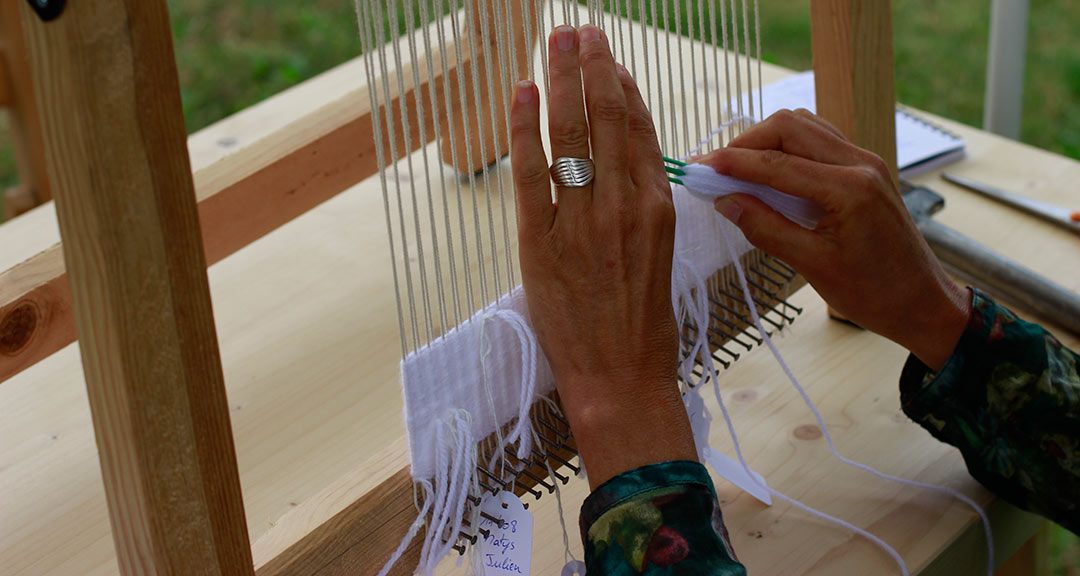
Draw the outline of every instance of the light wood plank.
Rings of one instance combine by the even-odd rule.
[[[399,466],[402,461],[407,461],[407,451],[403,443],[396,443],[390,449],[310,499],[279,520],[267,535],[255,544],[256,574],[262,576],[340,575],[374,573],[387,561],[417,516],[413,500],[412,478],[407,464],[385,479],[386,466]],[[411,573],[417,562],[425,533],[422,529],[396,565],[393,574],[403,576]],[[288,546],[279,550],[283,543]]]
[[[8,303],[0,309],[0,364],[6,373],[14,374],[30,366],[39,358],[43,358],[75,340],[75,323],[70,301],[70,293],[66,274],[57,274],[56,270],[64,270],[62,250],[60,244],[56,244],[24,262],[0,274],[0,302]]]
[[[285,515],[253,546],[257,576],[346,576],[358,573],[374,573],[383,566],[417,517],[417,505],[408,463],[408,451],[403,437]],[[424,532],[423,527],[390,573],[397,575],[411,574],[417,563]],[[522,497],[531,489],[544,492],[535,479],[520,474],[514,486],[515,493]],[[561,449],[554,452],[556,459],[549,459],[548,464],[557,472],[561,466],[559,459],[568,460],[576,456],[572,450]],[[537,477],[548,478],[546,467],[534,463],[527,469]],[[568,425],[547,419],[563,434],[569,434]],[[534,423],[538,433],[556,441],[547,430]],[[521,466],[520,462],[511,461],[510,466]],[[480,482],[491,482],[486,477],[479,477]],[[564,475],[573,475],[567,469]]]
[[[543,0],[512,1],[507,3],[490,0],[471,0],[472,26],[465,28],[475,33],[463,42],[462,51],[471,54],[470,42],[475,49],[477,58],[475,82],[472,76],[472,66],[465,67],[465,83],[462,91],[456,91],[457,78],[453,79],[455,89],[451,94],[460,113],[451,116],[455,138],[444,137],[442,152],[443,161],[464,173],[476,173],[509,153],[507,123],[509,115],[506,105],[517,81],[528,78],[530,65],[528,57],[530,46],[547,39],[538,39],[538,24],[535,17],[537,3],[542,10]],[[508,23],[514,34],[512,48],[504,39],[501,56],[497,26],[501,26],[505,37]],[[525,14],[522,10],[529,10],[531,29],[523,36]],[[500,58],[507,60],[512,77],[504,78]],[[488,36],[483,36],[481,18],[487,17]],[[472,163],[465,151],[467,146],[473,151]],[[450,144],[456,142],[457,154],[456,159]],[[510,9],[510,18],[503,11],[508,4]],[[442,123],[442,131],[448,131],[448,124]],[[494,124],[491,113],[492,109],[495,113]],[[481,124],[484,138],[481,142]]]
[[[25,3],[19,3],[39,106],[41,127],[51,136],[46,142],[50,182],[54,182],[61,233],[66,242],[65,258],[112,527],[120,567],[123,574],[251,574],[252,564],[201,244],[166,4],[155,0],[108,1],[69,4],[61,18],[45,25]]]

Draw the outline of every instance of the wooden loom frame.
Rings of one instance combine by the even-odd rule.
[[[370,100],[356,91],[274,127],[256,142],[215,146],[187,140],[165,0],[101,0],[69,3],[58,19],[44,23],[25,0],[0,0],[0,105],[10,106],[20,131],[24,184],[54,196],[65,249],[59,244],[0,274],[0,383],[79,338],[120,570],[123,574],[355,574],[356,569],[382,564],[413,519],[411,480],[407,466],[255,570],[247,532],[205,268],[376,172]],[[819,112],[862,146],[880,153],[896,172],[890,3],[857,0],[812,0],[813,49]],[[404,71],[405,94],[397,94],[384,113],[399,119],[396,97],[414,107],[413,90],[428,101],[428,86],[414,86]],[[454,74],[436,70],[436,94],[454,85]],[[273,98],[279,106],[300,102],[293,90]],[[487,142],[479,167],[494,159],[494,142]],[[410,126],[414,148],[427,142],[416,125]],[[416,545],[395,572],[406,573]],[[357,75],[362,64],[346,64]]]

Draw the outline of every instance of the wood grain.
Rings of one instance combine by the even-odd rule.
[[[362,76],[363,62],[359,58],[192,136],[189,142],[194,164],[194,180],[206,263],[214,264],[378,171],[370,97]],[[1,273],[7,284],[24,289],[0,291],[0,325],[26,301],[40,302],[38,309],[62,311],[69,308],[64,269],[58,252],[35,256],[33,263]],[[1,383],[75,340],[71,316],[60,314],[35,323],[35,346],[25,346],[10,355],[0,354],[0,379]],[[416,94],[425,108],[429,106],[431,93],[425,80],[416,88],[410,64],[400,71],[405,89],[406,112],[411,116],[411,151],[405,148],[404,133],[397,133],[399,157],[420,147],[433,136],[430,130],[421,131],[416,120]],[[429,75],[426,68],[418,72],[422,79],[434,78],[434,94],[441,103],[445,89],[457,91],[457,74],[436,69]],[[390,78],[390,100],[381,107],[398,123],[401,119],[396,77]],[[452,98],[456,106],[449,110],[449,117],[460,118],[459,100]],[[443,125],[448,122],[445,107],[440,107]],[[31,280],[18,277],[31,270],[35,273]]]
[[[83,362],[116,551],[122,573],[159,575],[211,574],[236,575],[252,573],[252,563],[200,237],[167,10],[164,0],[105,0],[97,3],[70,3],[61,18],[44,25],[26,3],[19,3],[44,132],[50,181],[55,183],[56,203]]]
[[[378,572],[399,544],[417,515],[414,489],[408,465],[407,447],[403,437],[284,516],[253,546],[257,576],[345,576]],[[412,574],[418,560],[424,533],[422,528],[390,573],[396,575]],[[514,486],[515,493],[521,497],[533,489],[543,493],[536,480],[520,474]],[[527,471],[541,478],[548,478],[547,468],[535,459]],[[555,457],[568,460],[576,456],[572,450],[554,450]],[[569,427],[556,420],[544,419],[562,433],[569,434]],[[558,472],[562,466],[558,459],[548,458],[547,465]],[[549,431],[534,421],[537,433],[550,438]],[[511,458],[509,464],[518,468],[522,464]],[[534,417],[541,417],[538,410],[534,410]],[[480,482],[491,482],[481,476]]]
[[[817,113],[834,125],[854,143],[876,153],[886,161],[895,181],[898,177],[895,129],[895,101],[891,18],[891,1],[866,2],[858,0],[811,0],[811,17],[813,64],[815,77]]]
[[[0,310],[0,358],[5,370],[16,373],[32,365],[35,359],[44,357],[75,340],[75,323],[70,301],[70,295],[67,276],[63,274],[56,274],[56,270],[63,270],[63,254],[60,244],[56,244],[11,269],[0,273],[0,302],[6,303]]]

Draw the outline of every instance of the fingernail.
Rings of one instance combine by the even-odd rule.
[[[534,92],[534,83],[529,80],[517,82],[516,98],[519,103],[527,103],[532,100]]]
[[[557,28],[556,27],[555,34],[556,45],[560,51],[568,51],[574,48],[577,37],[575,29],[572,26],[564,25]]]
[[[601,34],[600,29],[590,23],[581,28],[580,34],[581,42],[584,43],[592,42],[601,39]]]
[[[720,197],[714,203],[715,209],[723,215],[727,219],[737,225],[742,213],[742,209],[740,205],[736,203],[733,199],[726,197]]]
[[[630,76],[629,71],[620,63],[616,63],[617,74],[621,77],[626,78]]]

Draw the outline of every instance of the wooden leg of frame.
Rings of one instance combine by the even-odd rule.
[[[45,134],[49,176],[54,189],[73,306],[119,567],[123,574],[177,575],[196,574],[237,575],[254,573],[209,294],[168,17],[166,0],[102,0],[95,2],[69,2],[59,18],[43,23],[26,2],[6,2],[18,6],[40,107],[38,118]]]
[[[460,85],[458,76],[449,77],[450,98],[467,103],[460,107],[461,114],[449,116],[440,113],[440,124],[445,135],[442,152],[444,162],[454,166],[462,173],[478,172],[510,152],[507,127],[509,112],[506,106],[517,81],[528,78],[531,64],[528,57],[537,41],[536,8],[543,0],[527,0],[525,7],[520,0],[470,0],[471,5],[464,13],[465,18],[471,17],[467,29],[473,37],[472,43],[462,43],[463,58],[467,60],[462,67],[464,83]],[[513,77],[503,78],[502,62],[507,63]],[[527,17],[530,27],[529,34],[522,34]],[[449,122],[453,122],[453,138],[449,137]],[[456,143],[457,157],[452,153],[451,142]],[[473,150],[471,158],[465,153],[467,145]],[[446,107],[440,101],[439,111]],[[513,42],[508,49],[511,33]],[[475,48],[475,59],[470,53]]]
[[[853,142],[881,156],[889,166],[895,180],[897,176],[895,126],[895,101],[891,20],[891,2],[883,1],[866,2],[859,0],[811,0],[811,14],[813,61],[816,86],[816,104],[818,114],[833,124]]]
[[[834,0],[811,0],[812,48],[816,90],[816,110],[819,115],[834,125],[852,142],[881,156],[890,169],[894,182],[898,182],[895,129],[895,101],[891,20],[891,1]],[[847,323],[845,318],[830,307],[828,311],[831,317]]]
[[[37,117],[37,103],[31,73],[26,41],[19,13],[21,2],[5,1],[0,3],[0,106],[7,108],[8,116],[8,128],[13,146],[20,185],[5,191],[3,207],[5,219],[16,216],[52,198],[46,170],[43,133]]]

